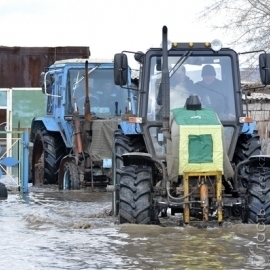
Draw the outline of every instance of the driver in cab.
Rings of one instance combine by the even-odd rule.
[[[226,94],[223,83],[222,81],[216,78],[216,73],[215,69],[212,65],[208,64],[203,66],[201,74],[202,80],[195,83],[197,90],[197,94],[200,98],[203,106],[207,108],[208,107],[213,109],[218,115],[221,119],[230,120],[234,120],[235,116],[230,110],[229,106],[227,102],[225,102],[226,98]]]
[[[185,104],[188,97],[192,94],[194,87],[194,83],[186,74],[186,70],[185,66],[181,65],[178,69],[172,76],[170,80],[170,87],[171,85],[170,94],[170,105],[171,109],[179,107],[184,107]]]

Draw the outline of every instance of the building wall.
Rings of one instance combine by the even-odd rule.
[[[0,46],[0,88],[25,87],[40,87],[40,73],[47,67],[53,64],[56,60],[60,60],[74,58],[89,58],[90,52],[89,47],[69,47],[71,46],[63,47],[14,47]]]

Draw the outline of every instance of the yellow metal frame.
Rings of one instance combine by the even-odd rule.
[[[198,179],[207,177],[208,176],[215,176],[216,178],[216,189],[217,209],[217,219],[218,223],[223,221],[222,206],[222,172],[220,171],[211,171],[209,172],[184,172],[183,178],[184,196],[184,201],[186,202],[184,205],[184,210],[183,215],[184,223],[189,223],[190,221],[190,209],[189,200],[190,202],[189,195],[189,177],[198,177]]]

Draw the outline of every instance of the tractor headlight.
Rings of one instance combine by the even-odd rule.
[[[220,40],[216,39],[211,42],[211,46],[212,50],[216,51],[216,52],[220,50],[222,48],[222,44]]]

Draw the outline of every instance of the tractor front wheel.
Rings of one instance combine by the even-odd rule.
[[[151,167],[145,166],[127,166],[122,168],[120,183],[119,197],[120,201],[119,208],[119,223],[121,224],[125,223],[138,224],[150,224],[152,219],[151,196],[152,171]]]
[[[247,202],[246,211],[244,219],[244,222],[255,224],[261,223],[262,224],[270,224],[270,167],[264,168],[260,168],[249,168],[249,181],[247,189],[247,194],[246,198]]]
[[[79,190],[80,188],[80,181],[78,169],[76,164],[72,161],[66,161],[61,164],[63,172],[62,174],[61,172],[62,178],[62,180],[59,180],[59,189],[66,190]]]

